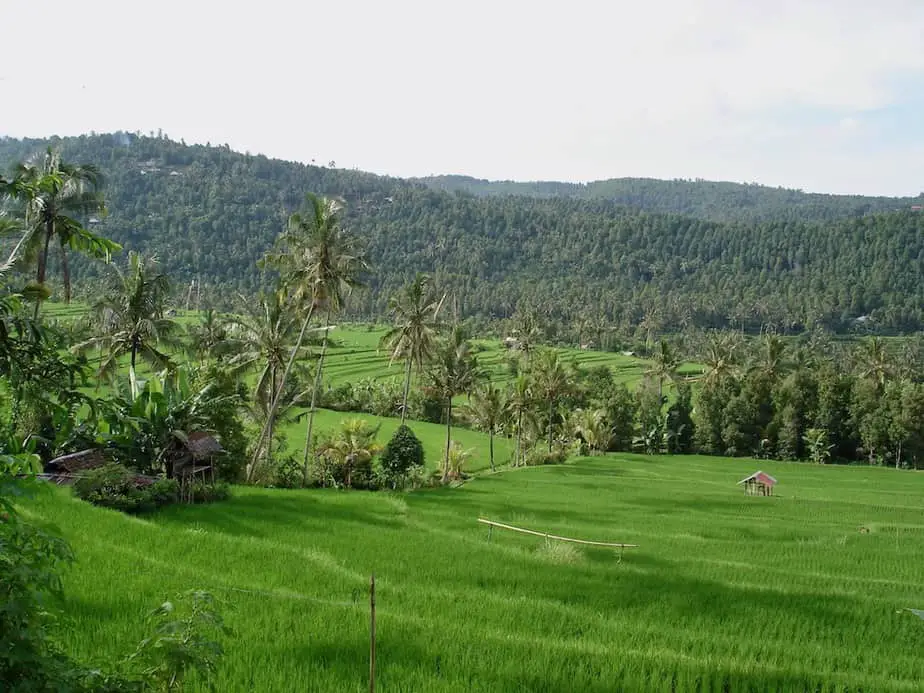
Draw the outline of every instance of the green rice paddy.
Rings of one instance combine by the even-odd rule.
[[[874,468],[832,467],[708,458],[617,455],[478,477],[459,488],[421,491],[400,495],[320,490],[294,491],[236,488],[232,500],[211,506],[175,507],[145,519],[134,519],[73,500],[66,489],[56,489],[25,505],[30,517],[56,524],[76,549],[77,563],[65,573],[66,617],[58,629],[69,650],[87,661],[111,660],[130,650],[144,634],[143,614],[175,593],[192,588],[210,590],[225,602],[225,616],[233,629],[215,686],[218,691],[368,691],[369,576],[377,575],[378,691],[924,691],[924,622],[904,609],[924,607],[924,474]],[[487,531],[477,517],[571,537],[639,544],[622,555],[611,549],[561,544],[502,530]],[[780,479],[774,497],[745,497],[736,482],[759,467]]]

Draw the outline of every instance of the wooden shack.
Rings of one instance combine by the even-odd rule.
[[[77,478],[89,471],[104,466],[109,460],[106,453],[100,449],[88,449],[55,458],[46,463],[43,474],[39,476],[60,485],[73,483]]]
[[[181,501],[192,502],[193,498],[193,484],[196,480],[215,483],[214,457],[224,452],[223,446],[210,434],[202,431],[190,433],[187,437],[185,443],[174,455],[172,467],[172,476],[179,481]]]
[[[778,483],[776,479],[768,474],[760,470],[738,482],[738,486],[743,484],[745,495],[766,496],[772,496],[773,487]]]

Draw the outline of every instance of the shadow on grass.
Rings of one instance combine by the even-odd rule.
[[[361,508],[358,491],[356,504],[324,503],[315,492],[296,493],[270,498],[257,495],[238,496],[223,502],[201,506],[178,506],[172,507],[156,516],[158,524],[186,528],[197,526],[233,535],[244,535],[264,538],[277,535],[280,529],[304,528],[308,537],[312,531],[327,531],[333,523],[353,523],[366,527],[399,529],[404,526],[402,522]]]

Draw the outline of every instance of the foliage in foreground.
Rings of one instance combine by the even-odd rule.
[[[67,654],[54,637],[54,613],[63,593],[61,570],[74,560],[74,554],[65,540],[44,528],[24,521],[13,504],[14,499],[23,500],[41,489],[28,479],[38,466],[37,456],[2,454],[0,458],[0,596],[0,688],[10,693],[144,693],[148,691],[180,691],[187,673],[196,672],[206,680],[213,674],[223,652],[216,638],[226,632],[213,598],[206,592],[192,592],[189,615],[171,617],[174,603],[167,602],[155,612],[158,621],[154,636],[143,641],[132,656],[110,663],[111,674],[78,663]]]

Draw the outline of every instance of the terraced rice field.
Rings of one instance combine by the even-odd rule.
[[[233,632],[216,683],[219,691],[368,691],[368,579],[375,572],[378,586],[378,691],[924,691],[924,622],[904,608],[924,608],[924,474],[883,469],[832,467],[759,462],[780,481],[774,498],[745,497],[735,482],[758,468],[752,460],[622,455],[579,460],[565,466],[519,469],[477,478],[462,487],[394,495],[357,492],[236,489],[234,499],[214,506],[176,507],[148,519],[134,519],[79,503],[59,488],[25,506],[31,517],[55,523],[74,545],[79,561],[65,574],[66,616],[59,629],[69,650],[88,660],[111,659],[131,649],[144,633],[143,613],[178,591],[200,587],[221,596]],[[611,549],[564,545],[497,529],[489,537],[478,516],[566,536],[637,543],[621,557]]]

